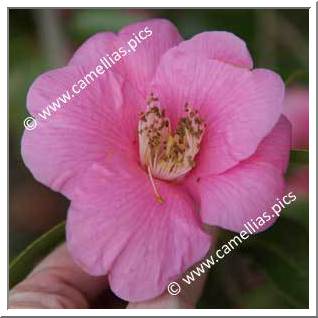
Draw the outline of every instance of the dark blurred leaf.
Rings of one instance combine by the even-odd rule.
[[[288,208],[288,212],[284,214],[284,217],[291,219],[307,228],[308,230],[309,224],[309,204],[308,200],[305,199],[300,197],[299,199],[297,196],[297,202],[295,202],[289,207]]]
[[[308,164],[309,162],[309,152],[306,150],[292,150],[290,154],[290,161],[291,163],[302,164]]]
[[[308,216],[308,204],[300,200],[299,204],[286,208],[277,223],[268,230],[250,238],[210,270],[208,279],[198,306],[200,308],[281,308],[308,308],[309,286],[308,262],[309,258],[308,248],[309,244],[308,222],[304,221]],[[221,231],[219,237],[218,248],[228,241],[236,234],[228,231]]]
[[[233,260],[232,254],[229,257],[223,260],[222,263],[215,266],[207,273],[208,277],[206,282],[204,288],[202,295],[196,307],[200,309],[206,308],[219,309],[227,309],[236,307],[236,300],[235,298],[229,289],[238,284],[234,277],[233,281],[232,279],[235,275],[235,271],[231,270],[237,265]],[[229,282],[232,286],[229,288]]]
[[[288,86],[293,85],[294,83],[299,81],[299,79],[303,79],[303,78],[307,79],[308,78],[308,74],[307,70],[301,69],[297,69],[299,70],[293,71],[293,73],[289,75],[285,81],[285,85]]]
[[[33,269],[35,265],[51,251],[65,240],[65,222],[63,221],[41,236],[36,240],[32,243],[11,262],[9,268],[9,288],[11,288],[25,278],[29,272]]]
[[[290,219],[282,218],[269,230],[250,239],[242,247],[241,251],[248,255],[256,261],[262,270],[266,273],[273,283],[285,297],[293,308],[308,308],[308,299],[309,295],[308,282],[308,261],[309,255],[308,251],[309,241],[309,237],[307,229],[302,225]]]
[[[98,32],[105,31],[110,31],[117,32],[124,26],[135,22],[140,21],[147,19],[147,14],[145,10],[140,10],[106,9],[105,10],[101,9],[92,9],[90,10],[73,10],[73,13],[70,17],[69,25],[70,31],[72,35],[76,40],[80,42]]]
[[[239,302],[243,308],[254,309],[287,309],[291,307],[288,302],[271,281],[266,281],[265,283],[243,294],[239,298]]]

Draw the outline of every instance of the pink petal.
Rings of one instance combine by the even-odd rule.
[[[84,66],[86,71],[90,71],[94,69],[97,65],[101,63],[99,58],[105,57],[109,54],[113,52],[116,48],[115,42],[117,37],[116,34],[109,32],[101,32],[94,35],[89,38],[78,48],[69,62],[69,65],[74,66]]]
[[[287,167],[291,141],[291,130],[289,122],[282,116],[270,135],[265,138],[258,148],[256,154],[247,160],[240,163],[235,167],[220,175],[216,176],[206,176],[196,180],[192,179],[192,188],[195,188],[201,198],[201,213],[203,222],[219,226],[223,228],[238,232],[244,229],[244,223],[261,216],[265,210],[271,215],[271,206],[275,204],[277,198],[281,198],[284,193],[285,186],[283,174]],[[269,227],[275,219],[274,218],[258,230],[262,231]]]
[[[199,113],[207,125],[200,150],[197,166],[202,175],[210,173],[218,174],[234,166],[240,161],[246,159],[254,153],[261,140],[271,131],[281,114],[284,91],[284,84],[277,74],[268,70],[259,69],[252,71],[214,60],[201,59],[191,54],[181,53],[176,50],[170,50],[162,59],[153,83],[153,91],[158,97],[163,107],[167,109],[167,115],[172,118],[174,125],[179,118],[184,116],[184,103],[190,103]]]
[[[289,121],[284,115],[281,115],[277,123],[270,133],[262,142],[258,148],[256,152],[252,157],[253,160],[259,162],[269,163],[284,173],[286,172],[288,166],[289,160],[289,152],[291,147],[292,137],[291,135],[292,131],[291,123]]]
[[[250,69],[253,68],[253,61],[244,41],[235,35],[229,32],[223,31],[215,31],[211,32],[204,32],[196,35],[189,40],[183,42],[178,45],[175,50],[182,52],[189,53],[193,53],[202,58],[213,59],[238,66]]]
[[[148,176],[137,164],[118,161],[108,170],[96,164],[84,175],[70,209],[67,224],[67,240],[69,249],[76,262],[91,275],[101,275],[109,272],[109,279],[112,290],[120,297],[129,301],[139,301],[152,298],[162,293],[169,283],[194,263],[203,257],[208,250],[212,238],[204,233],[202,229],[194,209],[194,203],[187,193],[175,185],[156,180],[158,190],[164,199],[164,203],[157,203]]]
[[[293,149],[308,149],[309,145],[309,93],[307,88],[298,87],[289,88],[286,92],[286,95],[284,103],[284,113],[290,121],[292,125],[292,139]]]
[[[22,141],[22,153],[25,164],[31,171],[36,179],[55,190],[61,192],[70,197],[76,182],[76,178],[89,166],[94,162],[107,163],[118,153],[122,156],[137,157],[136,147],[133,143],[132,134],[129,130],[130,126],[126,124],[130,112],[125,110],[125,103],[121,92],[122,86],[119,78],[110,73],[106,73],[78,95],[71,99],[68,103],[63,105],[46,120],[40,118],[38,113],[66,90],[70,89],[74,82],[83,76],[83,70],[75,67],[67,67],[48,72],[40,76],[31,87],[28,94],[27,101],[29,112],[38,119],[39,125],[32,131],[25,131]]]
[[[120,31],[118,35],[109,32],[99,33],[88,39],[75,53],[69,64],[72,65],[81,65],[85,66],[86,71],[90,71],[100,64],[100,58],[105,57],[109,62],[113,53],[121,48],[125,50],[126,54],[119,52],[121,57],[110,67],[109,71],[119,72],[125,79],[129,80],[134,87],[140,90],[144,97],[149,93],[149,84],[153,76],[162,55],[169,49],[179,43],[182,39],[178,31],[174,25],[167,20],[161,19],[153,19],[128,25]],[[142,40],[138,37],[139,44],[135,38],[140,34],[144,39]],[[136,48],[131,47],[137,44]]]
[[[149,92],[149,88],[150,82],[153,77],[162,55],[168,50],[182,41],[182,38],[174,25],[170,21],[162,19],[154,19],[141,22],[130,25],[122,29],[118,35],[118,47],[122,46],[128,48],[127,43],[134,38],[133,34],[138,34],[141,30],[145,30],[146,26],[153,33],[144,40],[136,47],[136,51],[131,53],[123,58],[122,62],[119,66],[120,71],[125,74],[127,79],[146,97]],[[142,35],[145,36],[145,31]]]

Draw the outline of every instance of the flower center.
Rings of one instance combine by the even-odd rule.
[[[195,156],[199,151],[201,142],[204,132],[206,126],[203,121],[199,116],[197,111],[191,108],[189,104],[185,104],[185,110],[186,116],[181,118],[177,124],[175,132],[172,132],[170,121],[165,115],[164,109],[161,109],[158,99],[152,93],[147,103],[147,110],[141,113],[140,116],[138,131],[139,135],[139,150],[141,163],[146,168],[158,199],[162,200],[155,187],[153,177],[164,180],[175,180],[181,178],[191,170],[195,165]]]

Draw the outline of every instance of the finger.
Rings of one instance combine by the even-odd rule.
[[[9,308],[53,308],[57,309],[62,308],[89,308],[89,303],[94,299],[105,289],[107,282],[106,277],[94,277],[87,274],[78,267],[71,258],[68,252],[65,243],[56,249],[39,264],[35,268],[27,277],[27,278],[13,288],[9,294]]]

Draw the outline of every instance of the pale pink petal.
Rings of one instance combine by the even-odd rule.
[[[69,62],[69,65],[78,66],[83,66],[87,72],[94,70],[97,65],[101,63],[100,59],[103,57],[107,57],[107,54],[111,54],[116,48],[115,42],[117,38],[116,34],[109,32],[101,32],[94,35],[89,38],[78,48]]]
[[[273,213],[270,209],[284,193],[285,186],[283,174],[287,166],[291,142],[291,130],[289,122],[283,116],[270,135],[266,137],[252,157],[240,163],[235,167],[218,176],[209,176],[193,179],[191,187],[201,196],[201,213],[203,222],[238,232],[244,229],[244,224],[252,219],[254,220],[266,210],[271,217]],[[272,218],[272,220],[268,222],[258,230],[263,231],[271,225],[276,218]]]
[[[78,49],[69,63],[71,65],[82,65],[87,72],[93,71],[98,64],[102,65],[101,58],[103,58],[111,65],[107,71],[118,72],[136,88],[140,91],[144,98],[149,94],[149,84],[159,63],[160,58],[167,50],[181,42],[182,39],[177,29],[170,21],[162,19],[154,19],[129,25],[123,28],[117,35],[110,32],[102,32],[95,35],[90,38]]]
[[[100,275],[108,273],[111,288],[119,297],[131,301],[139,301],[152,298],[162,293],[170,281],[174,280],[191,265],[202,258],[208,250],[212,238],[203,232],[194,208],[194,202],[189,195],[176,185],[163,182],[156,180],[158,191],[164,199],[164,203],[158,203],[156,199],[147,174],[136,164],[132,163],[126,164],[119,160],[107,170],[99,166],[95,165],[86,173],[77,190],[69,212],[67,223],[67,240],[69,249],[75,260],[82,268],[93,275]]]
[[[289,159],[289,151],[291,147],[292,141],[292,128],[291,124],[287,118],[283,115],[281,115],[277,123],[268,136],[264,138],[264,139],[251,159],[254,161],[268,163],[272,165],[280,170],[285,173],[288,167]]]
[[[193,108],[197,109],[207,125],[197,162],[197,166],[202,175],[209,173],[220,173],[234,166],[240,161],[246,159],[255,152],[260,141],[269,133],[276,123],[281,113],[284,93],[284,85],[280,77],[275,73],[268,70],[258,69],[252,71],[214,60],[203,60],[195,56],[171,50],[162,58],[152,86],[154,92],[159,98],[161,105],[167,110],[167,114],[175,125],[179,118],[184,116],[184,103],[189,103]]]
[[[213,31],[211,32],[204,32],[196,35],[192,38],[179,44],[175,49],[186,53],[189,52],[196,54],[199,57],[205,59],[205,58],[218,60],[223,62],[250,69],[253,68],[253,61],[244,41],[235,35],[229,32],[223,31]]]
[[[122,58],[121,63],[118,64],[118,68],[121,73],[125,74],[125,78],[131,82],[142,93],[145,98],[149,92],[149,88],[150,82],[153,77],[162,55],[168,50],[182,41],[182,38],[174,25],[170,21],[162,19],[154,19],[129,25],[121,30],[118,35],[118,47],[123,47],[129,50],[131,52]],[[139,43],[134,52],[127,44],[130,41],[141,32],[142,36],[146,38],[146,33],[144,30],[147,28],[148,37]]]
[[[287,90],[284,102],[284,113],[290,121],[292,125],[292,143],[294,149],[308,149],[309,143],[309,94],[308,89],[300,87],[292,87]]]
[[[51,116],[44,120],[38,114],[61,94],[72,86],[74,82],[83,76],[83,70],[75,67],[66,67],[43,74],[35,81],[29,91],[27,101],[29,112],[38,119],[38,126],[32,131],[25,131],[22,141],[22,154],[25,164],[31,171],[36,179],[56,191],[61,192],[69,197],[76,184],[76,178],[89,166],[94,162],[106,163],[111,160],[114,156],[119,155],[137,159],[136,145],[132,143],[137,141],[132,138],[133,134],[126,123],[129,119],[130,112],[125,110],[124,99],[121,92],[122,84],[119,78],[109,73],[95,81],[78,95],[73,98],[66,104],[61,103],[61,108],[51,112]]]
[[[308,149],[309,145],[309,95],[308,88],[297,86],[287,88],[284,104],[284,113],[290,121],[292,125],[292,149]],[[295,192],[299,197],[308,198],[309,186],[309,175],[308,166],[300,166],[296,165],[292,170],[287,180],[289,189]]]

